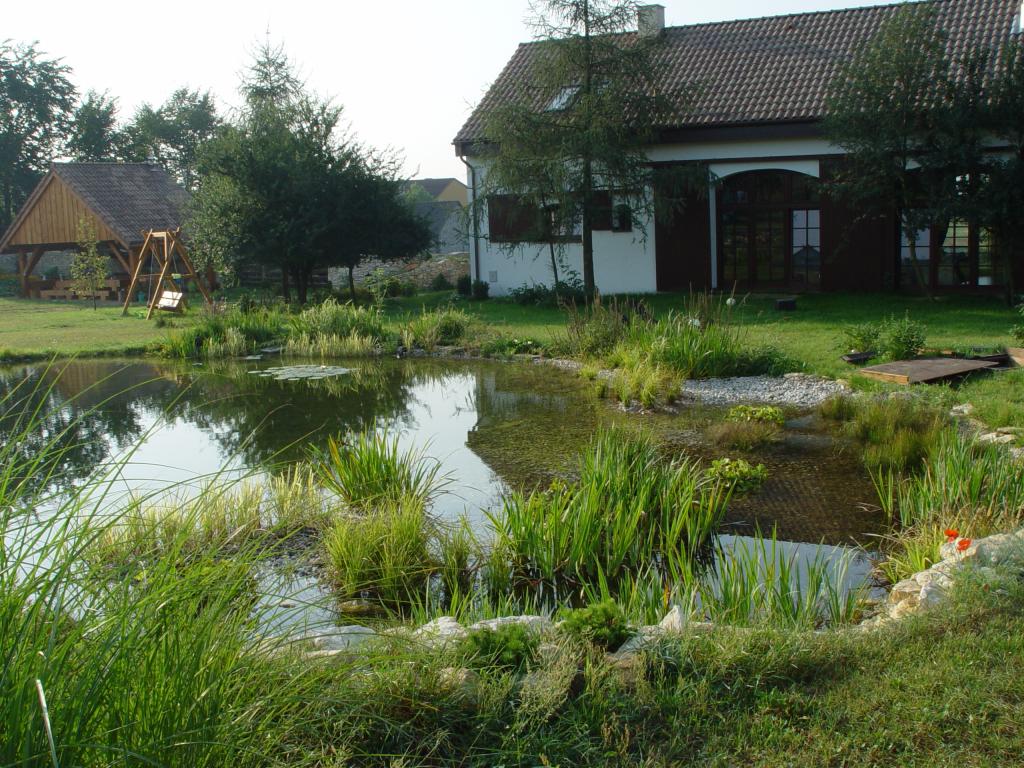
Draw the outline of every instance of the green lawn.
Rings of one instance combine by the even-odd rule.
[[[143,351],[147,344],[163,337],[167,331],[157,327],[155,322],[144,320],[144,309],[133,307],[127,317],[121,317],[121,307],[105,304],[94,310],[90,303],[80,302],[43,301],[8,298],[0,298],[0,357],[41,358],[56,355],[100,355],[137,353]]]

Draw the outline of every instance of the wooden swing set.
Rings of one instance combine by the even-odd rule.
[[[212,305],[212,299],[196,272],[185,246],[180,237],[180,229],[170,230],[151,230],[145,233],[145,237],[125,300],[122,316],[126,315],[136,289],[142,280],[146,280],[148,289],[148,308],[146,319],[150,319],[155,309],[180,311],[185,303],[184,295],[174,280],[192,280],[208,305]],[[151,264],[160,270],[142,275],[142,270]],[[176,258],[181,269],[175,272]]]

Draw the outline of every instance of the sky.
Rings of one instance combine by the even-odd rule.
[[[364,144],[395,150],[404,158],[407,177],[465,177],[465,171],[450,142],[519,44],[533,38],[528,0],[377,0],[369,2],[296,0],[177,0],[172,5],[106,0],[52,0],[46,3],[4,3],[2,36],[18,43],[38,42],[40,49],[72,67],[72,80],[81,92],[93,89],[118,97],[121,119],[126,119],[143,103],[158,105],[181,86],[211,91],[223,112],[237,105],[238,82],[255,47],[267,40],[284,46],[311,90],[344,106],[344,118]],[[660,0],[666,8],[666,23],[670,26],[852,6],[880,4],[883,0]]]

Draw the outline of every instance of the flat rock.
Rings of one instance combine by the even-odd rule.
[[[456,642],[462,639],[468,634],[468,630],[452,617],[448,616],[442,616],[416,629],[412,634],[413,638],[433,646],[446,644],[450,642]]]
[[[325,632],[316,634],[309,637],[318,651],[343,651],[367,641],[378,634],[372,629],[361,625],[350,625],[334,628]]]
[[[469,631],[475,631],[483,629],[496,630],[500,627],[512,624],[516,624],[528,627],[537,631],[541,631],[552,629],[553,625],[550,619],[546,617],[537,615],[523,615],[519,616],[509,616],[496,618],[477,622],[469,627]]]

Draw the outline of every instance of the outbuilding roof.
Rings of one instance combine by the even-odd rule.
[[[189,194],[161,166],[150,163],[79,162],[52,163],[50,172],[39,184],[8,229],[0,243],[0,251],[5,249],[31,214],[34,206],[53,182],[59,180],[126,246],[140,245],[143,240],[143,231],[175,229],[181,226]],[[68,229],[65,222],[55,222],[55,229]],[[45,236],[32,239],[49,240]]]
[[[850,59],[904,3],[787,15],[665,28],[663,42],[652,56],[658,90],[673,100],[674,109],[666,129],[703,128],[817,121],[824,115],[828,93],[840,65]],[[916,4],[934,6],[937,23],[947,34],[950,53],[960,54],[971,48],[985,45],[998,55],[1019,30],[1021,0],[928,0]],[[526,100],[542,109],[551,97],[532,87],[531,70],[545,43],[526,43],[519,47],[453,141],[459,150],[483,138],[487,112],[505,103]],[[622,34],[624,44],[635,38],[636,33]]]

